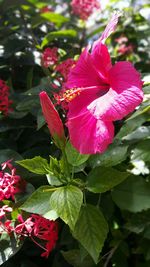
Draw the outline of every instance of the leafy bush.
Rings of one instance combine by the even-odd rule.
[[[28,0],[20,1],[0,0],[1,9],[0,32],[1,43],[0,48],[1,73],[0,80],[0,160],[1,168],[0,183],[0,263],[3,267],[50,266],[56,267],[65,266],[85,267],[104,266],[129,267],[127,266],[148,267],[150,263],[150,222],[149,218],[150,208],[150,187],[149,174],[150,160],[149,151],[150,147],[149,136],[150,83],[149,66],[150,59],[149,46],[150,42],[149,29],[149,20],[145,15],[150,5],[145,3],[140,4],[135,1],[128,1],[128,7],[124,7],[124,3],[118,0],[111,0],[106,7],[101,9],[97,1],[86,2],[85,6],[80,5],[80,1],[48,1]],[[109,49],[113,65],[112,69],[117,68],[118,75],[115,71],[110,75],[109,57],[103,41],[108,37],[105,43]],[[114,87],[119,85],[117,100],[115,96],[108,94]],[[101,136],[92,135],[93,127],[99,127]],[[104,91],[96,91],[93,99],[92,93],[99,84]],[[114,9],[121,9],[124,13],[114,15]],[[89,114],[84,117],[88,109],[94,117],[94,124]],[[83,50],[88,44],[92,44],[87,54]],[[120,86],[118,78],[119,74],[124,76]],[[99,75],[98,83],[95,87],[95,75]],[[80,54],[85,55],[79,67]],[[142,101],[141,78],[144,92],[144,97]],[[125,69],[120,61],[130,61],[133,65],[124,62]],[[100,98],[100,102],[93,107],[93,102]],[[124,82],[129,91],[123,90]],[[80,101],[82,95],[85,96],[84,101]],[[106,70],[109,77],[106,83]],[[116,129],[113,137],[113,124]],[[88,68],[84,68],[87,60]],[[76,103],[74,110],[72,103]],[[87,85],[85,80],[90,81]],[[118,17],[119,21],[116,29]]]

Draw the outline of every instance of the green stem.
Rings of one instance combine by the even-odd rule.
[[[66,154],[64,149],[62,149],[62,158],[64,162],[65,166],[65,171],[68,178],[70,178],[70,170],[69,165]]]
[[[83,198],[85,206],[86,204],[86,199],[85,190],[83,193]]]
[[[99,207],[101,200],[101,192],[99,195],[98,201],[96,206]]]

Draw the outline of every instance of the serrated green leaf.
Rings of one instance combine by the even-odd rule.
[[[108,230],[108,226],[106,221],[103,215],[99,209],[94,206],[88,204],[88,205],[82,207],[80,213],[79,218],[75,226],[75,228],[73,232],[73,235],[82,245],[89,253],[92,257],[95,263],[99,262],[98,261],[99,255],[101,251],[104,244],[104,242],[107,236]]]
[[[139,212],[150,208],[150,182],[145,180],[144,178],[137,176],[130,176],[128,179],[116,187],[114,189],[112,193],[112,197],[117,206],[119,206],[119,208],[133,212]]]
[[[47,160],[39,156],[37,156],[31,159],[27,159],[19,161],[17,161],[18,164],[32,172],[38,174],[48,174],[50,168],[48,163]]]
[[[51,32],[45,36],[42,42],[41,47],[42,48],[50,43],[53,39],[58,38],[73,38],[77,36],[77,32],[76,31],[72,29],[67,29],[69,30],[65,30],[55,31]]]
[[[128,147],[127,145],[113,144],[111,145],[110,145],[108,149],[102,154],[100,154],[94,155],[90,157],[89,162],[90,166],[94,168],[94,167],[103,166],[109,167],[110,166],[114,166],[120,163],[126,159],[127,155],[127,151]]]
[[[102,193],[107,191],[111,189],[117,185],[125,180],[129,175],[129,173],[125,172],[121,172],[117,170],[112,168],[99,167],[94,169],[89,173],[89,174],[87,178],[87,189],[92,192],[97,193]]]
[[[65,149],[68,162],[73,166],[78,166],[84,163],[89,157],[89,155],[85,155],[81,154],[72,146],[70,142],[67,142]]]
[[[21,207],[21,209],[31,213],[35,213],[43,215],[50,211],[51,210],[50,203],[50,198],[53,191],[50,191],[51,187],[49,186],[41,186],[34,192],[33,193],[26,201]]]
[[[50,201],[51,208],[56,211],[60,218],[67,224],[68,224],[71,229],[73,229],[78,218],[79,214],[83,199],[83,194],[81,190],[75,186],[69,185],[57,189],[51,196]]]

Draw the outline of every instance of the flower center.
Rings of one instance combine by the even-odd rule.
[[[66,100],[68,102],[72,101],[73,99],[80,95],[81,91],[81,89],[79,88],[74,88],[72,89],[67,90],[63,93],[62,98],[62,100]]]

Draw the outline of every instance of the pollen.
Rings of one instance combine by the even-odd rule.
[[[63,94],[63,100],[67,101],[68,102],[72,101],[74,99],[78,96],[80,95],[81,89],[77,88],[76,89],[72,89],[66,90]]]

